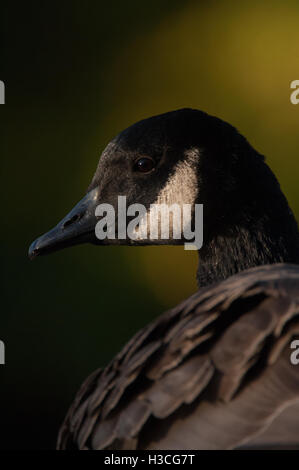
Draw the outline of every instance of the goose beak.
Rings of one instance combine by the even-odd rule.
[[[95,210],[98,204],[98,188],[96,188],[87,193],[86,195],[53,229],[36,239],[30,246],[28,254],[30,259],[32,259],[39,255],[43,255],[70,246],[83,243],[97,243],[97,239],[95,235],[95,227],[97,220],[95,214]]]

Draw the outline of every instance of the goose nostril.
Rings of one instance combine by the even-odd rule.
[[[63,225],[63,229],[64,229],[70,225],[71,225],[82,217],[82,215],[80,214],[76,214],[69,219],[65,221]]]

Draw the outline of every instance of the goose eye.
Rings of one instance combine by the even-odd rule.
[[[143,157],[139,159],[135,162],[134,170],[143,173],[147,173],[151,171],[154,168],[155,164],[154,160],[152,158],[148,157]]]

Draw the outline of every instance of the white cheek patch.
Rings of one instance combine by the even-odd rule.
[[[194,204],[196,200],[198,191],[197,169],[197,165],[199,158],[199,153],[197,149],[192,149],[185,153],[185,158],[183,161],[179,161],[174,170],[174,172],[170,177],[160,192],[156,201],[155,204],[177,204],[181,206],[184,204]]]
[[[177,163],[172,174],[167,181],[165,185],[161,190],[154,204],[151,204],[150,208],[143,216],[140,221],[139,226],[135,228],[135,238],[141,240],[145,238],[152,240],[171,239],[176,239],[181,238],[185,227],[190,227],[193,213],[198,194],[198,187],[197,166],[199,158],[199,151],[196,149],[192,149],[185,153],[185,159]]]

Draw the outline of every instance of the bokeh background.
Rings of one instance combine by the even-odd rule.
[[[54,449],[58,427],[79,385],[90,372],[108,362],[137,330],[159,314],[195,291],[196,254],[176,247],[159,247],[145,248],[79,246],[30,262],[27,258],[27,249],[32,240],[53,226],[83,195],[93,174],[101,151],[114,135],[134,122],[151,115],[186,106],[202,109],[233,123],[266,158],[277,175],[294,211],[299,219],[299,134],[299,107],[290,103],[290,82],[299,78],[299,1],[204,1],[152,0],[148,2],[133,0],[108,2],[85,0],[54,1],[2,1],[0,9],[1,35],[0,77],[6,84],[6,104],[1,106],[1,208],[2,216],[0,253],[2,268],[0,338],[6,345],[6,366],[0,366],[0,448],[5,449]]]

